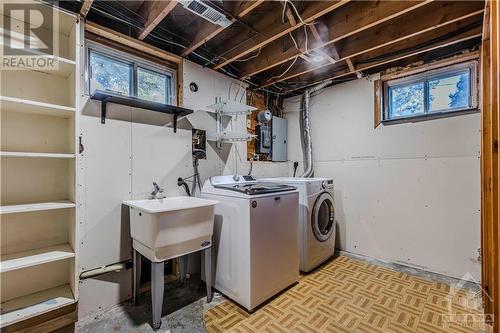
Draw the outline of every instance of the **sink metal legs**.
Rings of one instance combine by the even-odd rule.
[[[188,255],[183,256],[179,257],[179,263],[180,279],[183,284],[186,283],[186,278],[188,262]]]
[[[163,301],[164,291],[164,262],[151,262],[151,291],[152,301],[153,323],[153,329],[159,329],[161,325],[161,317]]]
[[[204,258],[205,278],[207,297],[207,303],[210,303],[212,300],[212,292],[211,288],[212,284],[211,278],[212,280],[212,274],[211,269],[212,271],[211,251],[212,251],[211,247],[204,250],[204,254],[202,257]]]
[[[161,324],[161,318],[164,293],[164,262],[151,262],[151,286],[152,308],[152,327],[156,330],[160,328]],[[212,274],[211,247],[202,250],[202,258],[207,295],[207,302],[212,302]],[[135,304],[138,303],[141,275],[141,263],[142,255],[134,249],[133,254],[133,299]],[[187,256],[179,257],[180,265],[180,271],[181,279],[185,281],[187,266]]]
[[[134,276],[133,281],[133,300],[134,304],[138,305],[139,290],[140,288],[142,260],[142,256],[138,251],[134,250],[133,253],[133,272]]]

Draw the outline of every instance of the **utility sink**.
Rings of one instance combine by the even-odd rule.
[[[214,206],[219,202],[195,197],[181,196],[161,199],[124,201],[125,205],[129,206],[130,214],[130,226],[134,249],[153,262],[161,262],[210,247],[214,222]]]

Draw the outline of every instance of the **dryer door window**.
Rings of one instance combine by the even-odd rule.
[[[317,199],[315,203],[313,208],[312,221],[311,220],[313,232],[318,241],[324,242],[329,239],[334,230],[335,222],[333,199],[329,193],[323,192]]]

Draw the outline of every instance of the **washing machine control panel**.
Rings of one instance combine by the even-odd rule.
[[[331,180],[328,180],[322,181],[321,186],[323,190],[333,190],[334,186],[333,184],[333,180],[329,179]]]

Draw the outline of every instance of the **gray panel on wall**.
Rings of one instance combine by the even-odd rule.
[[[287,161],[287,120],[282,118],[277,117],[273,117],[272,124],[272,161]]]

